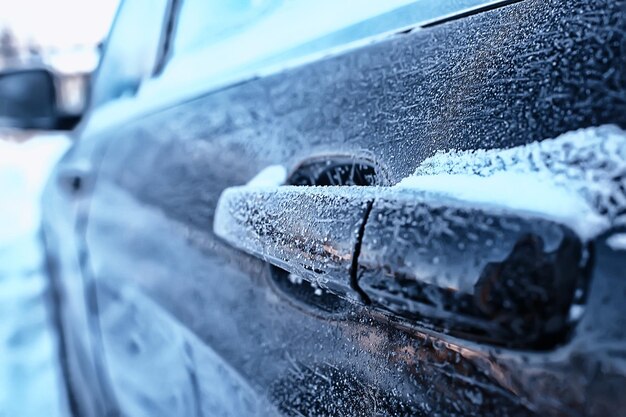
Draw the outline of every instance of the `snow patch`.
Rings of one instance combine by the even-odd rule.
[[[39,135],[22,143],[0,140],[0,416],[44,416],[59,417],[67,414],[65,409],[64,392],[58,360],[57,341],[46,304],[47,278],[45,274],[43,250],[39,237],[41,214],[40,196],[52,167],[70,144],[66,135]]]
[[[56,162],[69,145],[69,141],[66,135],[58,134],[36,136],[23,143],[0,140],[0,247],[7,245],[25,234],[34,232],[38,229],[40,220],[40,208],[39,199],[49,173]]]
[[[494,205],[512,210],[526,212],[566,224],[586,240],[591,239],[611,227],[626,225],[626,133],[617,126],[609,125],[570,132],[556,138],[508,149],[443,152],[425,160],[417,169],[413,175],[402,180],[396,187],[416,189],[444,194],[470,203]]]
[[[456,175],[444,174],[433,176],[422,176],[405,178],[397,187],[419,189],[425,191],[444,193],[458,199],[482,205],[493,205],[540,216],[568,224],[583,237],[590,238],[606,228],[608,224],[606,220],[592,211],[582,198],[563,189],[531,176],[502,172],[489,177],[480,177],[468,175]]]

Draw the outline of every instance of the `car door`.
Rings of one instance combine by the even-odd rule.
[[[103,128],[86,127],[73,155],[89,154],[90,168],[69,197],[82,201],[75,229],[93,346],[84,354],[98,357],[105,412],[131,416],[244,415],[606,415],[626,406],[615,388],[625,380],[609,346],[622,346],[623,337],[611,327],[625,324],[613,297],[602,306],[607,289],[623,292],[623,260],[599,238],[593,242],[596,269],[585,261],[591,249],[567,224],[514,211],[507,216],[480,205],[468,211],[454,202],[393,187],[440,151],[512,148],[555,137],[577,129],[610,124],[626,127],[623,3],[592,0],[495,2],[417,1],[360,11],[354,21],[339,19],[320,32],[311,21],[326,24],[333,19],[306,3],[300,14],[277,2],[259,2],[235,11],[181,1],[168,36],[164,64],[140,90],[129,113],[94,117]],[[518,332],[505,318],[502,333],[482,325],[451,288],[436,279],[440,260],[464,270],[466,259],[484,256],[504,269],[505,261],[477,243],[468,249],[475,225],[479,241],[497,235],[496,244],[525,259],[541,259],[549,251],[535,241],[559,242],[543,267],[565,276],[555,290],[527,280],[515,285],[518,292],[536,284],[547,294],[542,302],[548,312],[531,320],[548,321],[577,303],[586,311],[582,319],[558,319],[553,327],[535,324]],[[284,12],[287,28],[280,45],[246,40],[246,26]],[[417,248],[425,247],[435,279],[429,285],[408,291],[405,268]],[[419,209],[431,216],[423,224],[434,246],[421,246],[403,232]],[[469,216],[455,228],[454,248],[432,225],[455,215]],[[525,321],[536,309],[519,314]],[[604,364],[611,370],[594,372]]]

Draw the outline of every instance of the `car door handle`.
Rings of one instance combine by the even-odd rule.
[[[570,312],[577,298],[584,291],[587,272],[588,251],[576,233],[545,214],[536,213],[454,199],[443,195],[408,189],[390,189],[378,194],[372,206],[360,245],[358,287],[371,298],[372,304],[425,327],[440,329],[460,336],[502,345],[541,349],[550,347],[562,341],[571,325]]]
[[[540,215],[453,199],[448,196],[408,189],[373,187],[317,187],[295,186],[257,187],[242,186],[225,189],[218,203],[214,226],[215,233],[232,245],[316,284],[338,295],[370,304],[377,309],[419,325],[493,343],[529,347],[541,347],[562,336],[568,326],[568,314],[584,276],[585,249],[577,235],[565,226]]]
[[[353,254],[363,228],[365,216],[373,200],[373,194],[355,192],[354,187],[314,187],[286,186],[268,187],[242,186],[225,189],[219,200],[214,220],[214,230],[216,234],[235,247],[299,276],[336,294],[342,295],[355,301],[360,299],[351,276],[355,271]]]

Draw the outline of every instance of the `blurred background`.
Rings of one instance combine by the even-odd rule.
[[[17,416],[67,416],[57,357],[57,343],[48,309],[49,296],[44,275],[45,263],[38,238],[40,214],[40,194],[51,169],[68,147],[71,139],[62,132],[53,133],[42,130],[26,130],[8,126],[0,127],[0,417]],[[85,106],[87,88],[90,76],[98,64],[101,48],[116,12],[120,0],[0,0],[0,75],[27,68],[48,68],[54,75],[58,94],[57,105],[68,115],[79,115]],[[0,106],[7,105],[0,100]]]
[[[0,0],[0,73],[14,69],[33,68],[44,66],[52,69],[56,76],[59,103],[65,112],[72,114],[80,114],[85,105],[86,89],[90,74],[94,71],[98,63],[101,47],[115,14],[119,0],[22,0],[18,1]],[[0,134],[5,139],[24,139],[33,133],[5,129]]]

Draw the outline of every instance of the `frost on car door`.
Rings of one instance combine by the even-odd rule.
[[[294,256],[312,253],[306,230],[326,230],[338,245],[325,249],[322,235],[315,245],[345,277],[335,286],[310,284],[306,278],[317,266],[302,259],[302,276],[286,271],[290,259],[262,251],[259,257],[216,237],[213,227],[219,197],[226,188],[244,185],[269,166],[283,166],[293,187],[323,185],[359,187],[394,185],[413,173],[422,162],[439,151],[508,148],[558,136],[571,130],[610,123],[626,128],[623,69],[623,2],[529,0],[377,39],[371,43],[288,68],[276,67],[236,83],[207,88],[200,81],[189,96],[109,130],[97,139],[105,143],[85,225],[86,255],[91,270],[89,293],[96,300],[101,349],[112,406],[129,415],[367,415],[562,415],[595,414],[625,406],[610,387],[625,376],[617,372],[601,374],[592,379],[589,370],[600,366],[598,351],[581,342],[590,330],[579,326],[547,345],[474,338],[405,315],[372,307],[353,284],[354,257],[377,251],[375,242],[357,245],[376,225],[376,216],[366,219],[366,211],[378,208],[326,196],[282,201],[292,226],[303,235],[282,241]],[[367,277],[373,286],[386,272]],[[615,278],[616,268],[601,273]],[[345,211],[338,221],[332,210]],[[249,206],[242,216],[255,212]]]

